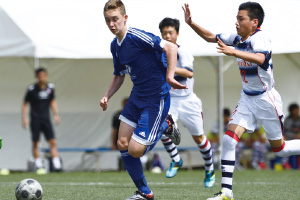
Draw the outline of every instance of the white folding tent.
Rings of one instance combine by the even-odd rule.
[[[127,77],[124,87],[111,99],[109,111],[103,113],[98,106],[98,102],[108,85],[112,74],[112,63],[110,51],[110,42],[114,37],[107,28],[103,16],[104,0],[29,0],[25,1],[17,0],[0,0],[0,103],[0,134],[4,140],[4,147],[0,153],[0,160],[7,160],[0,163],[0,168],[24,169],[26,161],[30,155],[30,148],[24,146],[30,145],[29,132],[21,130],[20,107],[26,86],[33,81],[33,69],[39,65],[47,66],[50,80],[56,84],[57,99],[62,118],[62,125],[56,128],[59,146],[109,146],[110,138],[110,119],[114,111],[119,109],[122,98],[130,93],[131,84]],[[164,17],[178,18],[181,22],[179,43],[189,49],[195,57],[195,92],[202,99],[205,119],[205,131],[209,131],[212,124],[217,117],[217,105],[219,105],[219,114],[222,109],[222,104],[233,109],[238,100],[241,87],[239,73],[235,66],[234,58],[220,56],[216,51],[216,44],[208,44],[199,37],[184,22],[183,12],[181,7],[186,1],[190,4],[193,20],[215,33],[235,31],[235,18],[238,6],[243,1],[239,0],[225,1],[218,0],[206,1],[189,0],[185,1],[177,0],[124,0],[129,17],[128,25],[142,29],[159,35],[158,24]],[[300,102],[300,55],[300,40],[297,35],[300,31],[300,25],[296,21],[300,2],[295,0],[276,0],[271,3],[267,0],[259,0],[266,12],[265,20],[262,29],[271,35],[273,46],[276,86],[282,96],[286,108],[290,102],[296,101]],[[79,168],[78,158],[68,155],[63,158],[65,166],[70,170]],[[194,145],[192,141],[189,136],[182,142],[184,146]],[[20,159],[12,161],[8,158],[15,155],[20,155]],[[221,93],[224,88],[224,100],[220,94],[219,101],[216,96]],[[103,167],[112,168],[113,164],[109,163]],[[215,71],[224,72],[216,75]],[[218,90],[217,80],[220,85]],[[222,81],[224,74],[224,86]],[[182,128],[184,135],[186,131]]]

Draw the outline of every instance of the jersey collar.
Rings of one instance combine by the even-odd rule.
[[[121,46],[123,42],[126,37],[128,30],[128,29],[127,27],[126,32],[124,36],[120,42],[119,42],[117,38],[117,43],[120,47]]]

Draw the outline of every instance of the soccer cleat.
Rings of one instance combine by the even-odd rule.
[[[146,194],[140,191],[136,191],[134,195],[126,199],[127,200],[154,200],[154,195],[152,191],[151,192],[150,194]]]
[[[222,193],[222,191],[221,191],[218,193],[214,194],[214,197],[206,199],[209,200],[234,200],[233,197],[233,195],[229,196],[226,196],[226,195]]]
[[[206,188],[210,188],[214,186],[215,182],[215,175],[214,170],[210,170],[212,171],[206,171],[206,175],[204,180],[205,186]]]
[[[172,161],[170,164],[170,167],[166,173],[166,177],[169,178],[170,178],[174,177],[177,173],[177,171],[181,168],[183,164],[183,160],[181,158],[179,162]]]
[[[175,145],[179,145],[179,144],[181,140],[181,132],[180,134],[179,129],[176,128],[174,121],[172,118],[172,117],[169,113],[165,119],[168,124],[169,124],[169,128],[164,132],[165,135],[170,138]]]

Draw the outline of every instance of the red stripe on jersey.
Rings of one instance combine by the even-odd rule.
[[[224,133],[227,135],[231,137],[237,141],[238,143],[239,141],[239,137],[232,131],[228,130]]]
[[[275,153],[279,152],[284,149],[285,145],[285,141],[280,147],[275,148],[271,148],[274,153],[275,151]]]
[[[200,149],[204,149],[208,144],[209,141],[206,137],[206,142],[203,146],[199,146]]]

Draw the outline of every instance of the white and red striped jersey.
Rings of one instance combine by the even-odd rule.
[[[244,41],[243,42],[241,36],[234,34],[218,34],[217,36],[227,45],[233,46],[235,49],[246,52],[253,53],[261,53],[265,54],[265,62],[261,65],[249,62],[239,58],[236,59],[239,67],[242,79],[243,85],[243,90],[245,94],[252,96],[258,95],[270,90],[274,87],[273,68],[271,56],[272,51],[271,50],[271,43],[270,39],[265,33],[258,28],[253,34]]]

